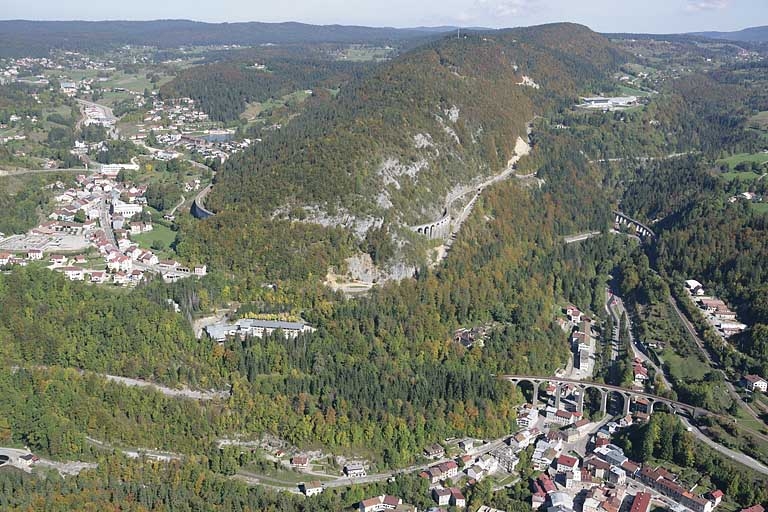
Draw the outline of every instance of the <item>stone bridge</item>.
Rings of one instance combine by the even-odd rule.
[[[190,211],[193,216],[198,219],[205,219],[211,217],[216,214],[206,209],[203,205],[203,201],[212,188],[212,185],[208,185],[197,195],[192,203]]]
[[[451,232],[451,225],[452,217],[448,211],[444,210],[442,217],[436,221],[416,226],[412,226],[410,229],[415,232],[426,236],[430,239],[443,239],[448,237]]]
[[[614,211],[615,218],[615,222],[618,226],[621,224],[634,227],[638,235],[645,239],[656,240],[656,234],[647,226],[618,211]]]
[[[683,414],[695,419],[698,416],[712,414],[710,411],[680,402],[655,395],[610,385],[576,380],[550,377],[523,375],[504,375],[502,378],[513,383],[516,387],[523,382],[531,383],[533,390],[532,404],[536,405],[538,401],[539,388],[541,384],[551,384],[555,386],[555,405],[559,410],[561,391],[564,385],[571,385],[579,390],[577,405],[578,412],[583,412],[583,402],[585,394],[588,389],[595,389],[601,393],[601,411],[603,415],[607,414],[607,403],[611,394],[619,395],[623,401],[623,412],[625,416],[630,412],[631,403],[642,397],[649,402],[647,414],[653,414],[656,404],[664,404],[673,414]]]

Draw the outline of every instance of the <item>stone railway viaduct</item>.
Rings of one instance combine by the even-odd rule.
[[[430,239],[442,239],[450,236],[451,230],[452,217],[448,211],[444,210],[443,215],[436,221],[416,226],[412,226],[411,229],[417,233],[425,235]]]
[[[693,418],[704,415],[710,415],[715,414],[705,409],[655,395],[610,385],[584,381],[551,377],[524,375],[505,375],[500,377],[510,382],[516,387],[524,382],[531,384],[533,391],[532,401],[535,406],[538,401],[539,387],[543,384],[551,384],[555,386],[555,405],[559,410],[561,391],[564,386],[571,385],[580,391],[577,403],[578,412],[583,412],[583,400],[587,389],[594,389],[601,393],[601,411],[603,415],[607,414],[607,405],[609,397],[613,394],[621,397],[623,401],[623,412],[625,416],[630,412],[631,403],[642,397],[649,402],[648,413],[653,414],[656,404],[662,404],[675,414],[681,414]]]
[[[619,211],[614,211],[615,221],[616,225],[625,225],[634,227],[637,234],[643,238],[648,238],[652,240],[656,240],[656,234],[647,226]]]

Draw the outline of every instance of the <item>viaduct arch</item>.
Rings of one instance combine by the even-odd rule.
[[[411,227],[411,230],[415,232],[426,236],[430,239],[441,239],[446,238],[450,235],[452,218],[448,211],[444,210],[443,215],[436,221]]]
[[[642,399],[648,403],[647,410],[648,414],[653,414],[656,404],[663,404],[673,413],[687,416],[694,418],[712,413],[705,409],[655,395],[605,384],[577,380],[525,375],[506,375],[501,377],[517,386],[522,382],[530,383],[533,388],[533,404],[536,405],[538,401],[539,386],[544,383],[555,385],[555,407],[559,408],[562,388],[567,385],[572,385],[580,391],[577,403],[577,410],[582,413],[585,393],[588,389],[597,390],[601,396],[601,411],[603,415],[607,414],[608,401],[611,394],[617,394],[622,397],[624,415],[629,414],[632,403]]]
[[[636,220],[618,211],[614,211],[615,221],[616,225],[625,225],[634,227],[638,235],[645,239],[655,240],[657,238],[655,233],[650,228]]]

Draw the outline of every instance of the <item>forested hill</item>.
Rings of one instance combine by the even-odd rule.
[[[704,32],[694,33],[693,35],[705,37],[712,39],[719,39],[732,41],[755,42],[768,42],[768,26],[761,26],[757,27],[752,27],[737,31],[727,32]]]
[[[194,45],[215,45],[232,44],[243,45],[303,43],[384,43],[431,36],[434,32],[429,30],[384,28],[333,25],[321,26],[293,22],[279,23],[246,22],[240,23],[208,23],[184,20],[126,21],[44,21],[6,20],[0,22],[0,57],[45,56],[51,48],[79,51],[115,48],[126,44],[153,46],[164,48]]]
[[[392,224],[412,224],[434,220],[441,214],[446,193],[453,187],[503,170],[512,155],[515,143],[535,114],[551,107],[571,104],[580,94],[602,89],[607,73],[626,59],[605,39],[579,24],[553,24],[539,27],[445,38],[407,53],[346,84],[336,96],[317,90],[303,114],[281,129],[264,135],[263,142],[230,160],[219,175],[208,203],[214,210],[311,220],[353,218],[370,226],[385,220]]]

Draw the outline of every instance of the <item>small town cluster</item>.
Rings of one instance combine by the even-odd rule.
[[[747,327],[745,324],[738,322],[737,316],[724,301],[712,295],[708,295],[700,282],[691,279],[686,281],[685,285],[688,292],[697,305],[704,311],[707,319],[723,338],[727,338],[735,334],[743,332]]]
[[[698,493],[686,488],[678,476],[662,465],[642,464],[630,460],[621,448],[611,443],[613,435],[620,429],[630,426],[633,422],[647,420],[648,415],[627,415],[618,422],[608,421],[593,423],[583,419],[567,424],[542,415],[542,411],[530,404],[524,404],[518,412],[518,424],[521,430],[501,440],[488,442],[471,439],[447,440],[445,445],[435,444],[424,449],[423,456],[436,461],[418,474],[429,483],[429,494],[436,504],[426,512],[446,511],[446,506],[465,511],[467,504],[464,491],[490,475],[503,478],[512,475],[520,462],[519,453],[529,451],[532,468],[541,473],[530,482],[532,510],[545,510],[549,512],[572,512],[577,509],[586,512],[649,512],[654,505],[680,512],[712,512],[726,498],[723,490],[713,489]],[[362,500],[358,505],[361,512],[395,511],[416,512],[416,508],[396,496],[380,495]],[[368,476],[365,463],[355,461],[344,464],[344,475],[350,479],[363,479]],[[307,497],[322,493],[325,487],[320,480],[299,484],[299,488]],[[290,459],[291,466],[301,472],[312,468],[309,456],[299,454]],[[760,506],[756,505],[741,512],[764,512]],[[492,512],[496,510],[485,506],[481,510]],[[446,457],[449,450],[459,455]]]
[[[596,423],[584,418],[579,406],[583,401],[584,390],[575,385],[554,381],[542,383],[542,391],[538,391],[539,382],[534,382],[534,403],[521,406],[517,413],[519,432],[491,442],[472,439],[452,440],[426,447],[423,452],[424,458],[435,460],[418,474],[429,483],[429,492],[436,505],[427,512],[445,511],[447,506],[463,511],[467,504],[464,491],[490,475],[501,482],[514,477],[521,461],[521,452],[527,451],[532,469],[541,473],[531,483],[531,509],[551,512],[572,512],[577,509],[586,512],[649,512],[653,504],[679,512],[712,512],[726,496],[722,490],[712,489],[697,492],[686,488],[679,477],[663,465],[643,464],[630,460],[621,448],[610,441],[617,432],[638,422],[647,422],[653,410],[652,404],[641,396],[625,397],[624,415],[617,422],[607,418]],[[362,500],[358,505],[361,512],[418,510],[397,496],[381,495]],[[343,471],[346,478],[364,480],[368,475],[365,462],[346,462]],[[292,468],[302,471],[311,470],[311,458],[304,454],[298,454],[290,460]],[[299,489],[308,496],[322,493],[325,485],[318,480],[300,484]],[[744,512],[764,512],[757,505]],[[536,406],[540,397],[545,400],[544,407]],[[485,511],[495,510],[484,506]]]
[[[146,187],[116,180],[119,171],[131,165],[102,165],[98,173],[77,175],[75,186],[68,188],[61,181],[52,185],[59,190],[54,198],[58,207],[48,216],[49,220],[32,229],[26,234],[3,237],[0,242],[0,265],[26,265],[32,261],[44,261],[47,255],[49,266],[72,280],[87,280],[93,283],[112,283],[124,286],[133,286],[140,282],[147,272],[159,273],[168,283],[191,275],[201,277],[207,274],[206,266],[187,267],[174,260],[160,260],[152,250],[140,248],[132,238],[153,231],[153,224],[144,214]],[[89,255],[93,246],[99,254],[95,258]]]
[[[43,74],[30,75],[36,71],[47,70],[83,69],[112,72],[116,70],[115,62],[71,51],[53,52],[48,57],[27,57],[7,59],[0,68],[0,85],[17,80],[21,77],[34,76],[34,81],[22,79],[18,81],[42,85],[49,84],[49,79]],[[91,81],[85,80],[77,83],[75,87],[85,92],[90,90]]]
[[[232,140],[235,131],[217,128],[218,124],[210,121],[208,115],[197,108],[192,98],[160,99],[154,96],[150,109],[146,113],[142,123],[136,124],[137,132],[130,139],[138,143],[148,143],[147,139],[152,135],[154,139],[152,146],[164,146],[163,153],[179,155],[178,151],[198,155],[207,160],[213,159],[223,163],[232,155],[250,146],[254,141],[248,138],[237,141]]]

